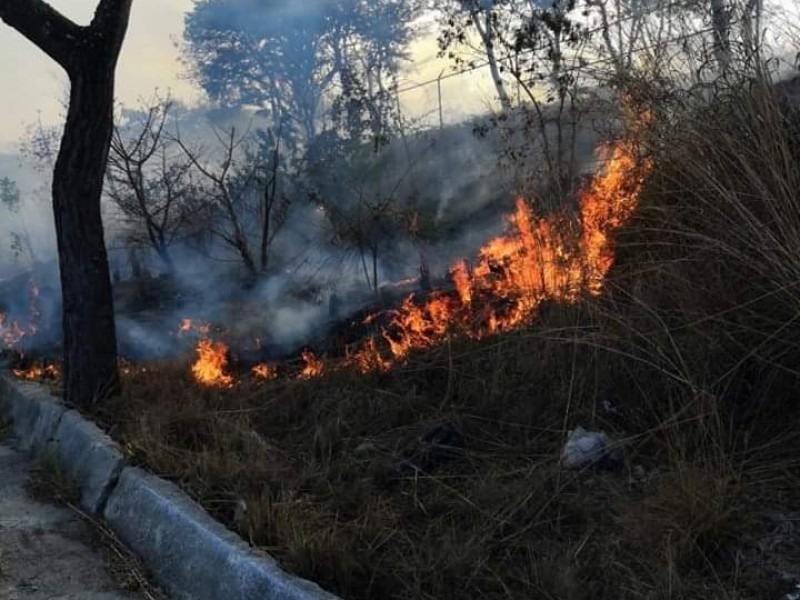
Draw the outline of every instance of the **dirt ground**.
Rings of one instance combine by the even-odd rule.
[[[26,492],[25,483],[31,468],[31,460],[6,444],[0,443],[0,600],[139,600],[140,596],[121,591],[109,572],[107,552],[97,541],[89,527],[69,509],[36,501]]]

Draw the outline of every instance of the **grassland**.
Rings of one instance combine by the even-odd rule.
[[[252,543],[269,551],[287,568],[347,598],[630,599],[777,599],[799,580],[800,443],[797,394],[800,371],[800,146],[796,113],[781,104],[769,82],[749,79],[710,92],[662,94],[651,86],[641,92],[655,124],[641,142],[655,165],[635,217],[618,238],[615,266],[601,295],[573,305],[546,305],[535,323],[514,333],[480,341],[452,340],[387,373],[336,372],[311,381],[279,380],[227,390],[197,389],[186,364],[172,363],[127,378],[124,394],[97,414],[133,460],[178,483],[212,513]],[[569,430],[578,425],[607,432],[623,451],[623,464],[615,469],[564,470],[558,457]]]

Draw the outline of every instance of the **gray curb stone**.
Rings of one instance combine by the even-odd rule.
[[[337,600],[335,596],[324,591],[317,585],[284,572],[271,557],[256,555],[238,536],[210,517],[203,509],[184,494],[173,484],[153,476],[138,468],[126,467],[107,503],[104,514],[107,521],[120,538],[150,566],[158,582],[177,600]]]
[[[12,423],[15,436],[21,450],[37,454],[43,450],[52,437],[66,409],[54,399],[40,386],[32,383],[12,382],[6,377],[0,377],[0,394],[5,398],[6,410]]]
[[[69,474],[81,483],[81,507],[92,515],[101,513],[106,500],[122,469],[125,460],[117,445],[105,433],[92,423],[82,418],[78,411],[70,410],[64,413],[54,433],[50,447],[57,455]]]
[[[161,586],[176,600],[340,600],[313,583],[287,573],[268,555],[254,551],[237,535],[213,519],[174,485],[137,468],[125,467],[125,459],[116,444],[96,426],[82,417],[77,411],[68,410],[37,384],[19,382],[0,372],[0,410],[10,418],[17,446],[22,450],[36,454],[48,449],[53,450],[66,468],[81,484],[83,509],[96,514],[102,512],[112,530],[139,556]]]

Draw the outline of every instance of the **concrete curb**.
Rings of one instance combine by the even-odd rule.
[[[101,514],[106,501],[114,486],[125,463],[123,455],[116,443],[94,424],[82,418],[76,410],[64,411],[47,448],[57,455],[69,474],[81,484],[81,508],[92,514]]]
[[[157,580],[164,580],[166,590],[179,600],[245,600],[253,598],[267,598],[277,600],[332,600],[336,597],[327,593],[316,585],[285,573],[271,557],[257,555],[235,534],[217,522],[173,484],[153,476],[138,468],[127,467],[123,471],[105,509],[105,517],[112,529],[148,564],[153,564]]]
[[[46,450],[53,450],[69,472],[81,483],[81,507],[93,514],[103,514],[112,530],[139,555],[161,586],[177,600],[339,600],[315,584],[284,572],[271,557],[253,550],[237,535],[213,519],[197,504],[172,484],[135,467],[128,467],[117,445],[94,424],[86,420],[76,411],[68,410],[37,384],[19,382],[0,372],[0,411],[9,418],[16,444],[21,450],[38,454]]]
[[[66,408],[44,392],[40,386],[30,383],[15,382],[6,376],[1,376],[0,381],[0,394],[5,400],[3,408],[11,422],[21,450],[37,454],[44,450],[53,435]]]

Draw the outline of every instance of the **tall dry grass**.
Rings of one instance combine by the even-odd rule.
[[[800,278],[800,152],[794,113],[781,103],[768,77],[740,76],[699,92],[638,86],[636,97],[656,118],[642,144],[654,166],[635,218],[618,238],[617,260],[604,295],[575,306],[546,306],[539,321],[524,331],[480,342],[456,340],[417,356],[391,373],[364,375],[343,372],[315,381],[278,381],[224,392],[196,389],[183,366],[164,366],[162,378],[135,374],[122,397],[100,416],[124,444],[131,459],[177,481],[212,512],[254,544],[271,551],[289,568],[348,598],[693,599],[758,599],[776,597],[790,588],[791,558],[800,548],[774,529],[791,527],[800,501],[800,438],[796,432],[798,418]],[[568,430],[577,425],[607,431],[624,450],[624,463],[619,470],[564,471],[557,460]],[[465,444],[447,460],[419,462],[432,454],[425,434],[444,422],[460,431]]]

